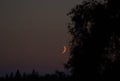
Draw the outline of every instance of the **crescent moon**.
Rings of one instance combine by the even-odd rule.
[[[65,45],[62,53],[65,54],[67,50],[67,47]]]

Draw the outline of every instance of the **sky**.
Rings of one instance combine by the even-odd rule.
[[[66,14],[77,4],[78,4],[82,1],[80,0],[0,0],[0,75],[3,75],[7,73],[14,72],[18,69],[22,72],[30,72],[34,69],[40,73],[40,74],[51,73],[55,71],[55,70],[64,71],[64,66],[63,64],[67,62],[69,56],[68,51],[64,54],[62,54],[63,49],[64,45],[66,45],[68,49],[69,36],[67,27],[67,23],[69,23],[69,18]]]

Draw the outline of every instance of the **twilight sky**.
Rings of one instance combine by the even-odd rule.
[[[77,4],[78,4],[82,1],[80,0],[0,0],[0,75],[7,73],[16,71],[16,69],[20,69],[20,71],[25,72],[31,72],[33,68],[34,69],[40,72],[41,74],[54,72],[56,70],[63,70],[63,64],[67,62],[68,57],[68,53],[64,54],[66,55],[61,54],[63,49],[63,46],[68,44],[69,39],[67,31],[67,24],[69,19],[66,15],[70,10],[72,8]]]

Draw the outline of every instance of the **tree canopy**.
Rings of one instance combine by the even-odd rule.
[[[95,81],[113,79],[114,81],[115,77],[118,79],[117,75],[115,72],[120,73],[119,66],[120,68],[120,33],[119,29],[120,25],[120,8],[119,1],[113,0],[87,0],[89,1],[84,1],[82,4],[78,5],[74,8],[71,11],[68,15],[71,19],[71,23],[68,24],[68,28],[70,33],[72,37],[72,39],[70,42],[70,58],[66,66],[68,68],[69,68],[72,74],[73,79],[76,80],[82,80],[86,81],[86,79],[92,80]],[[109,78],[112,77],[114,78]]]

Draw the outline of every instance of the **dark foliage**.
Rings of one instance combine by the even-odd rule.
[[[13,74],[13,72],[9,74],[8,74],[4,77],[0,77],[0,81],[70,81],[69,76],[68,76],[63,72],[61,72],[57,71],[53,74],[39,75],[38,72],[37,73],[34,69],[31,74],[29,74],[23,73],[22,75],[18,69],[15,74],[14,72]]]
[[[111,80],[120,80],[120,75],[116,73],[120,73],[120,30],[120,8],[119,1],[117,0],[87,0],[89,1],[84,1],[82,4],[78,5],[74,8],[71,11],[68,15],[71,17],[71,22],[68,26],[70,34],[71,32],[72,39],[70,42],[70,48],[71,46],[70,53],[70,58],[66,66],[66,68],[70,69],[72,76],[73,80],[80,81],[88,81],[86,80],[95,81],[101,81],[106,80],[104,81]]]

